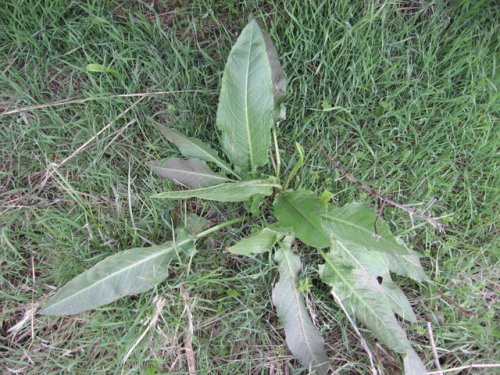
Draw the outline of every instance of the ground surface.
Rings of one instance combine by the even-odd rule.
[[[394,200],[445,218],[447,233],[441,236],[428,224],[412,220],[403,212],[386,206],[383,214],[395,232],[423,255],[423,264],[434,282],[430,287],[401,280],[419,317],[419,323],[406,328],[429,369],[435,368],[425,322],[431,322],[442,368],[498,361],[498,337],[498,132],[493,131],[499,108],[498,80],[499,8],[493,1],[376,1],[289,1],[283,2],[263,1],[41,1],[5,1],[0,8],[0,361],[1,373],[55,374],[60,373],[187,373],[188,368],[182,348],[187,316],[180,286],[188,293],[187,303],[193,316],[196,365],[200,374],[284,374],[299,364],[290,359],[270,301],[270,287],[277,274],[272,261],[264,256],[251,259],[229,256],[223,251],[243,231],[248,231],[254,223],[231,229],[204,243],[190,268],[174,266],[169,280],[150,293],[120,301],[93,312],[65,318],[30,316],[33,304],[41,304],[62,284],[107,256],[126,248],[169,240],[171,220],[178,213],[177,204],[150,199],[150,194],[170,188],[168,182],[154,178],[143,162],[175,154],[161,138],[154,125],[159,122],[215,142],[214,120],[222,69],[231,46],[250,11],[267,24],[289,78],[288,118],[280,127],[280,144],[286,158],[292,154],[294,140],[306,148],[307,161],[298,183],[319,192],[328,187],[339,204],[357,200],[374,205],[378,202],[330,168],[320,149],[336,156],[350,173]],[[312,302],[318,325],[327,339],[332,368],[342,374],[367,374],[369,361],[346,320],[317,281],[314,268],[308,268],[303,275],[312,277]],[[191,207],[213,221],[235,217],[237,207],[195,203]],[[383,350],[367,335],[381,369],[388,374],[398,373],[398,358]],[[155,313],[155,295],[167,300],[159,319],[122,365],[123,358],[145,330],[144,322]],[[59,101],[68,98],[95,98],[89,101],[1,114],[6,111]],[[88,63],[109,65],[122,76],[85,71]],[[115,94],[173,91],[168,95],[119,98]],[[303,258],[316,257],[304,248]],[[92,140],[86,149],[78,150],[87,140]],[[461,373],[481,373],[476,369]]]

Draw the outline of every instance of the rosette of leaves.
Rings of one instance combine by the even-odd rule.
[[[421,282],[427,281],[417,254],[392,235],[387,224],[365,205],[353,203],[340,208],[330,204],[329,193],[319,196],[310,191],[288,189],[295,175],[304,163],[304,151],[297,144],[297,157],[287,176],[282,177],[275,123],[283,119],[282,101],[286,90],[286,77],[281,67],[276,50],[264,28],[255,20],[251,20],[241,33],[231,51],[224,71],[215,126],[220,132],[220,142],[224,158],[213,148],[199,139],[189,137],[171,128],[161,128],[162,135],[179,150],[182,157],[147,162],[148,166],[159,176],[170,180],[185,189],[162,192],[153,196],[159,199],[186,199],[195,198],[221,202],[244,202],[253,214],[259,214],[259,202],[268,198],[275,220],[246,238],[241,239],[227,249],[230,253],[248,256],[273,251],[280,277],[273,288],[272,300],[284,332],[288,348],[304,367],[318,374],[328,374],[329,360],[323,337],[324,328],[316,326],[310,316],[299,284],[302,261],[296,238],[301,241],[300,248],[308,247],[316,249],[323,260],[318,266],[318,277],[335,297],[331,303],[339,302],[352,319],[365,326],[386,347],[401,355],[405,374],[426,374],[425,366],[416,353],[396,317],[416,323],[416,317],[406,296],[390,276],[396,274]],[[177,229],[175,239],[161,245],[128,250],[109,257],[66,284],[49,300],[42,313],[50,315],[75,314],[110,303],[121,297],[146,291],[167,278],[169,263],[195,254],[197,241],[223,227],[244,220],[237,218],[207,229],[192,220]],[[265,175],[261,170],[271,159],[274,169],[274,175]]]

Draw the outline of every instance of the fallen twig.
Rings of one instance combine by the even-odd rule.
[[[427,375],[435,375],[452,372],[476,368],[500,368],[500,363],[495,363],[493,364],[472,364],[464,366],[447,369],[438,371],[430,372],[427,373]]]
[[[186,93],[192,93],[201,92],[201,90],[177,90],[175,91],[167,91],[151,92],[128,94],[123,94],[103,96],[99,96],[87,98],[71,98],[44,104],[34,105],[10,110],[0,113],[0,118],[5,117],[3,116],[11,115],[23,112],[55,107],[74,104],[82,104],[90,101],[105,100],[120,98],[138,97],[143,98],[153,96],[169,95],[173,94]]]
[[[196,361],[193,349],[192,343],[192,339],[194,332],[193,319],[189,303],[190,298],[188,293],[181,284],[180,291],[181,296],[183,299],[185,304],[184,311],[186,315],[188,330],[184,334],[184,349],[188,365],[189,375],[197,375],[196,366]]]
[[[437,348],[435,342],[432,330],[432,327],[431,322],[427,322],[427,326],[429,338],[436,367],[438,370],[437,375],[442,375],[440,362],[439,361],[439,356],[437,352]]]
[[[153,315],[148,319],[146,328],[144,331],[134,343],[122,360],[122,364],[125,364],[130,356],[133,352],[139,343],[143,340],[146,335],[151,329],[151,328],[155,326],[161,314],[166,302],[165,298],[161,296],[156,296],[154,300],[155,304],[155,311]]]
[[[476,313],[466,308],[461,305],[456,301],[444,294],[444,291],[440,289],[439,288],[436,292],[439,297],[444,301],[449,304],[456,308],[458,312],[467,318],[474,317],[476,316]]]
[[[324,151],[323,152],[325,157],[333,167],[340,171],[345,178],[354,183],[372,195],[375,196],[381,200],[408,213],[412,217],[417,217],[427,222],[433,226],[433,227],[437,228],[439,232],[444,233],[445,229],[444,225],[436,219],[430,217],[411,209],[406,206],[399,203],[389,198],[384,196],[378,192],[362,182],[357,179],[352,175],[347,172],[343,169],[338,161],[332,158]]]

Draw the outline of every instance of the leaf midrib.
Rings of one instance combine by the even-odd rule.
[[[159,166],[156,168],[164,169],[170,171],[199,176],[208,177],[216,179],[218,179],[226,181],[232,181],[226,177],[219,175],[215,173],[212,174],[204,173],[193,171],[179,169],[168,167],[163,167]]]
[[[248,106],[248,85],[250,66],[250,59],[252,48],[254,33],[254,29],[252,29],[248,51],[247,66],[245,80],[245,103],[244,107],[246,124],[245,125],[247,135],[247,139],[249,150],[250,170],[254,171],[254,163],[253,148],[249,121]]]

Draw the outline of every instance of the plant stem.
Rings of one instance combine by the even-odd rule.
[[[284,185],[283,186],[283,190],[287,190],[289,186],[290,183],[300,169],[304,164],[304,152],[302,147],[296,142],[295,144],[297,153],[298,155],[298,159],[295,164],[287,178]]]
[[[244,220],[248,218],[246,216],[243,216],[236,218],[220,224],[214,226],[196,235],[195,238],[198,239],[206,236],[214,232],[237,223],[244,221]]]

